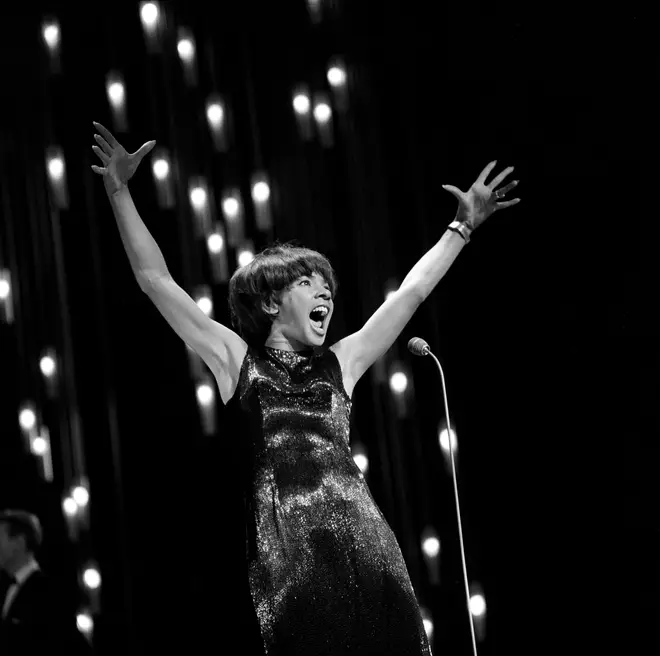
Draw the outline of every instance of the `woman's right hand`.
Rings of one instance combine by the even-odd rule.
[[[129,154],[105,127],[94,121],[93,124],[100,134],[95,134],[94,137],[99,146],[92,146],[93,150],[103,163],[103,167],[92,165],[92,170],[96,173],[103,176],[106,189],[111,196],[127,186],[128,182],[135,172],[143,157],[151,151],[156,144],[154,140],[144,143],[134,154]]]

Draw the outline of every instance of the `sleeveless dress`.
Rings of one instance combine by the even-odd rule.
[[[331,350],[286,351],[265,347],[249,347],[241,368],[237,390],[226,406],[241,427],[248,589],[264,653],[268,656],[339,656],[351,654],[431,655],[416,597],[397,540],[377,506],[353,457],[349,445],[351,401],[345,391],[338,360]]]

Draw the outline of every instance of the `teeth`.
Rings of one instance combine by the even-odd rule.
[[[330,312],[326,306],[317,306],[311,311],[314,312],[321,312],[324,317]]]

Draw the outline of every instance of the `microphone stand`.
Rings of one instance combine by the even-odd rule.
[[[444,374],[442,367],[438,359],[431,351],[428,345],[424,345],[421,355],[430,355],[436,363],[441,376],[444,405],[447,424],[448,437],[454,493],[458,524],[459,539],[465,589],[470,626],[473,651],[474,656],[477,656],[477,649],[474,625],[470,608],[470,596],[464,545],[456,472],[451,434],[451,427],[449,411]]]

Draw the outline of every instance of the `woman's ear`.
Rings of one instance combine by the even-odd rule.
[[[279,313],[279,305],[277,302],[274,294],[271,294],[267,300],[262,300],[262,309],[265,314],[273,318]]]

